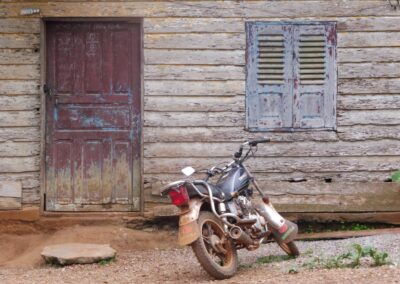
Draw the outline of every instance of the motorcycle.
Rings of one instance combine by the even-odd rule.
[[[238,262],[237,250],[245,248],[251,251],[259,248],[261,244],[270,241],[276,241],[286,254],[293,256],[299,256],[299,251],[294,241],[298,230],[297,225],[282,217],[274,208],[268,197],[262,191],[251,173],[244,163],[248,159],[255,156],[258,144],[269,142],[269,139],[260,139],[244,142],[233,156],[233,160],[221,168],[217,166],[201,171],[197,171],[191,167],[187,167],[181,170],[187,179],[175,181],[162,188],[161,196],[169,195],[172,203],[180,208],[178,241],[181,246],[190,245],[201,266],[213,277],[217,279],[224,279],[232,277],[237,272]],[[194,179],[194,173],[206,173],[204,179]],[[261,198],[252,198],[254,189],[258,191]]]

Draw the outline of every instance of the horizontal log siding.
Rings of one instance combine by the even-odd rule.
[[[39,47],[40,39],[40,19],[19,17],[9,18],[0,18],[0,183],[6,181],[16,181],[22,184],[22,203],[38,204],[40,200],[40,182],[39,178],[40,162],[40,78],[40,51]]]
[[[40,20],[38,14],[23,18],[19,14],[22,7],[40,7],[42,17],[144,17],[144,176],[146,202],[164,202],[157,195],[160,186],[178,177],[179,168],[188,164],[199,167],[226,160],[242,140],[266,135],[276,142],[259,146],[259,158],[250,163],[261,183],[280,208],[286,211],[400,211],[399,202],[383,203],[395,197],[394,185],[386,182],[392,171],[400,167],[400,12],[391,9],[384,0],[352,1],[193,1],[140,2],[134,1],[57,1],[53,5],[40,0],[33,3],[12,1],[0,5],[0,180],[22,181],[24,203],[39,202],[40,95],[39,87],[40,81],[39,62]],[[248,20],[315,20],[338,21],[338,65],[337,132],[308,131],[293,133],[249,133],[243,130],[245,118],[245,42],[244,23]]]

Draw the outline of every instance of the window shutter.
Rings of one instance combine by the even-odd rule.
[[[292,128],[292,111],[291,84],[293,72],[291,61],[293,49],[291,27],[290,25],[273,25],[265,23],[255,22],[246,24],[247,48],[246,106],[247,116],[247,126],[249,130],[267,130],[287,128]]]
[[[336,108],[335,104],[336,92],[336,27],[334,23],[327,23],[322,25],[295,25],[293,32],[295,58],[293,62],[294,70],[293,109],[293,128],[335,128]]]

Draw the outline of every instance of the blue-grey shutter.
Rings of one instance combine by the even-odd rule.
[[[327,128],[334,129],[336,121],[336,78],[337,74],[336,67],[336,27],[335,23],[324,23],[313,25],[295,25],[293,29],[294,49],[295,58],[293,62],[294,70],[293,99],[293,127],[306,129],[309,128]]]
[[[292,25],[288,25],[274,24],[262,22],[250,22],[246,24],[247,46],[246,61],[247,67],[246,90],[246,108],[247,128],[250,130],[263,131],[279,129],[290,129],[292,126],[292,96],[293,64],[290,63],[293,59]]]

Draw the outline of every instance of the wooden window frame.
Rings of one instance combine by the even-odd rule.
[[[337,33],[336,22],[332,21],[252,21],[245,24],[246,32],[246,130],[254,132],[264,132],[279,131],[286,132],[309,131],[336,131],[337,66]],[[315,84],[308,83],[309,91],[312,87],[321,86],[319,103],[315,107],[306,105],[307,99],[305,95],[303,82],[307,81],[306,76],[300,72],[300,58],[300,47],[306,36],[311,36],[314,31],[316,36],[323,37],[326,44],[322,45],[324,52],[324,76],[323,83]],[[262,36],[274,36],[281,35],[283,44],[283,68],[276,70],[267,70],[259,68],[261,58],[262,48],[260,42]],[[262,98],[259,94],[268,95],[272,93],[276,98],[268,96],[263,99],[279,101],[279,115],[272,113],[271,117],[278,117],[277,121],[271,120],[264,122],[260,113],[264,113],[260,102]],[[259,83],[262,71],[283,74],[285,83],[280,84],[280,89],[278,83],[265,84]],[[300,110],[316,108],[321,109],[319,116],[310,117],[317,119],[307,121],[307,117]],[[280,77],[272,76],[274,80]],[[312,94],[318,94],[315,89]],[[264,76],[261,80],[268,80]],[[310,101],[312,105],[317,103]],[[299,91],[301,84],[302,92]]]

